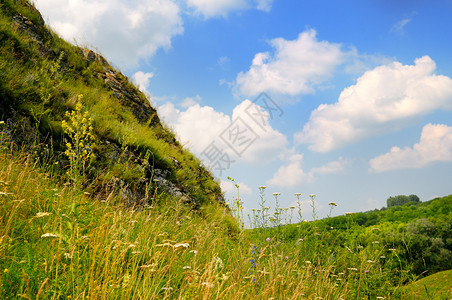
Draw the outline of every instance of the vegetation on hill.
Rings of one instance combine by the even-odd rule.
[[[450,300],[452,296],[452,269],[447,271],[443,271],[423,278],[403,288],[406,290],[406,299],[412,300],[423,299],[435,299]]]
[[[91,163],[87,164],[82,183],[90,192],[102,196],[114,190],[123,196],[123,200],[133,204],[143,204],[157,199],[151,199],[152,191],[157,187],[178,196],[184,196],[185,201],[196,207],[207,203],[224,201],[219,185],[198,159],[180,145],[172,132],[161,123],[155,109],[150,104],[147,98],[128,79],[115,69],[101,56],[89,50],[74,46],[63,40],[46,27],[40,14],[27,0],[5,0],[0,3],[0,119],[5,122],[4,129],[18,148],[27,146],[44,165],[58,163],[63,174],[69,169],[70,158],[64,154],[72,136],[62,126],[62,121],[68,121],[71,112],[76,110],[77,105],[81,105],[83,113],[87,113],[92,120],[93,134],[96,141],[89,150],[94,155]]]
[[[415,202],[420,202],[420,200],[418,196],[413,194],[409,195],[410,196],[402,195],[392,196],[387,199],[387,207],[391,207],[396,206],[403,205],[410,202],[417,203]]]
[[[412,269],[414,261],[406,254],[412,243],[410,224],[414,224],[424,216],[418,214],[409,219],[408,224],[400,222],[392,227],[386,222],[367,227],[355,223],[354,214],[345,216],[345,228],[330,226],[343,216],[283,226],[241,230],[228,212],[219,206],[205,206],[203,214],[199,214],[180,201],[164,193],[160,204],[144,205],[140,211],[124,204],[120,196],[112,193],[100,201],[93,201],[90,194],[77,186],[58,184],[58,174],[53,172],[53,166],[38,167],[32,154],[17,152],[11,155],[9,147],[1,147],[0,160],[0,299],[26,298],[57,299],[95,298],[103,299],[268,299],[272,298],[293,299],[372,299],[407,298],[411,291],[401,288],[419,278]],[[450,225],[451,215],[450,210],[452,195],[417,205],[432,223],[444,226]],[[397,244],[393,235],[395,227],[406,244]],[[440,295],[435,288],[429,287],[429,295]],[[427,269],[436,264],[426,260]],[[286,219],[285,210],[281,210],[280,218]],[[272,219],[266,217],[265,222],[271,225]],[[236,226],[235,232],[225,225]],[[407,214],[412,214],[412,210],[406,207]],[[446,239],[450,231],[445,228]],[[385,215],[388,210],[378,212]]]

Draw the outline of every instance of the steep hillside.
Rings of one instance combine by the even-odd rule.
[[[68,150],[68,143],[72,143],[69,129],[62,127],[62,121],[70,122],[72,112],[92,118],[93,142],[86,148],[91,158],[83,162],[83,186],[90,192],[100,196],[114,192],[119,193],[125,201],[136,204],[157,200],[162,191],[182,198],[193,206],[198,207],[204,203],[224,201],[219,185],[198,159],[180,145],[173,134],[160,120],[155,109],[151,106],[147,98],[122,74],[114,68],[100,55],[90,50],[71,45],[59,37],[45,26],[42,16],[28,0],[2,0],[0,7],[0,118],[3,122],[1,130],[9,136],[16,148],[24,147],[35,154],[36,159],[45,164],[54,164],[63,176],[70,168],[70,158],[63,153]]]

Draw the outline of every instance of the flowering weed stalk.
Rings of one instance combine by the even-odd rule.
[[[67,149],[64,153],[69,159],[70,165],[70,169],[68,172],[70,179],[77,185],[81,179],[84,179],[86,168],[95,158],[92,148],[94,145],[95,138],[92,125],[92,120],[89,116],[88,112],[82,112],[83,108],[81,101],[83,96],[79,95],[75,110],[70,113],[66,111],[66,117],[68,117],[69,121],[62,120],[62,127],[65,133],[68,137],[66,144]]]

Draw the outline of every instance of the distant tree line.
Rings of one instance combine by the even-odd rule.
[[[404,195],[402,195],[392,196],[387,199],[387,207],[400,206],[410,202],[416,203],[420,202],[420,198],[416,195],[412,194],[408,196]]]

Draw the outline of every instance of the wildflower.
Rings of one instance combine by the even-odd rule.
[[[186,248],[184,249],[189,248],[189,244],[187,243],[179,243],[177,244],[176,244],[173,246],[175,250],[182,248],[180,249]]]
[[[183,270],[187,270],[192,268],[189,266],[185,266],[184,265]]]
[[[386,299],[384,297],[378,296],[377,295],[376,299]]]
[[[385,256],[380,256],[380,258],[385,259],[387,257]]]
[[[285,259],[288,260],[290,258],[287,256],[285,256]]]
[[[368,263],[373,263],[375,262],[371,260],[367,260]]]
[[[41,234],[41,238],[51,237],[52,238],[56,238],[60,237],[56,234],[50,233],[46,233],[42,235]]]
[[[372,244],[379,244],[379,241],[373,241]]]
[[[172,287],[163,287],[160,289],[165,291],[170,290],[168,291],[172,290],[174,289]]]
[[[309,197],[313,198],[317,196],[315,194],[311,194],[310,193]]]
[[[199,252],[196,250],[190,250],[189,253],[197,254]]]
[[[300,194],[302,193],[296,193],[293,195],[298,196],[302,195]]]
[[[258,188],[262,190],[266,189],[266,186],[259,186]]]
[[[354,213],[348,212],[346,212],[345,215],[348,216],[352,215]]]
[[[52,214],[48,212],[47,212],[38,212],[35,217],[38,218],[48,216]]]
[[[5,268],[3,272],[6,273],[10,272],[9,271],[9,269]]]
[[[336,206],[338,205],[334,202],[329,202],[328,205],[331,206]]]
[[[375,227],[371,229],[372,231],[377,230],[381,230],[377,227]]]
[[[309,261],[305,261],[306,264],[311,264],[313,262]]]
[[[69,253],[64,253],[64,257],[67,259],[71,259],[72,257],[73,256]]]
[[[391,248],[387,250],[391,251],[395,251],[397,250],[393,248]]]
[[[275,192],[273,193],[272,194],[272,195],[277,196],[281,195],[280,194],[279,192]]]
[[[268,236],[266,239],[267,242],[270,242],[271,240]]]
[[[368,274],[369,272],[369,270],[365,270],[365,273]]]
[[[166,243],[160,244],[155,245],[155,247],[164,247],[168,246],[169,247],[173,247],[173,245],[171,243],[167,242]]]
[[[356,271],[359,269],[355,268],[347,268],[348,270],[352,271]]]
[[[216,256],[215,259],[215,267],[216,269],[220,269],[223,268],[223,263],[222,259],[218,256]]]
[[[213,286],[213,284],[212,283],[204,282],[202,283],[201,284],[201,285],[206,286],[208,288],[212,288]]]

